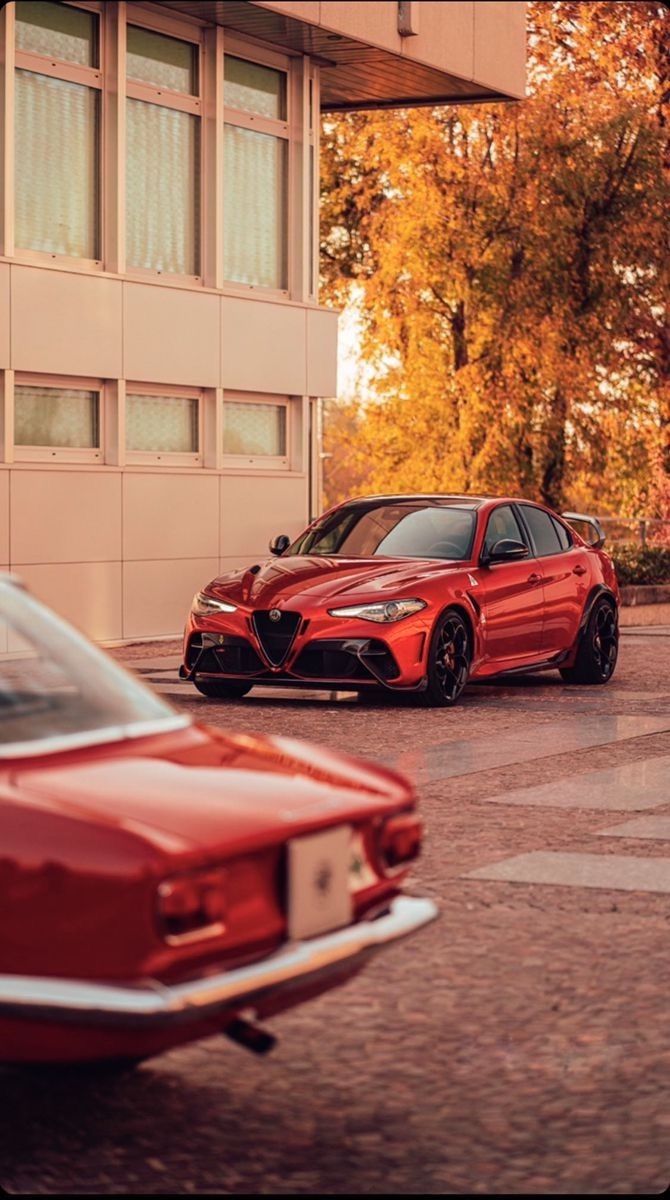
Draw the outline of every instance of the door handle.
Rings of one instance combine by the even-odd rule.
[[[528,583],[534,586],[542,582],[542,576],[537,573],[532,573],[527,580]]]
[[[573,569],[573,573],[578,576],[586,575],[587,570],[582,564],[577,564]]]

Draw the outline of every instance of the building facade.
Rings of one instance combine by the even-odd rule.
[[[271,534],[297,531],[318,508],[318,403],[336,392],[337,315],[318,301],[318,169],[320,112],[374,107],[521,98],[525,85],[525,5],[521,3],[251,2],[212,0],[155,3],[13,0],[0,13],[0,569],[12,569],[35,592],[96,639],[107,642],[177,634],[193,592],[221,571],[262,557]]]

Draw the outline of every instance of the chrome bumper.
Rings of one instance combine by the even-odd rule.
[[[186,982],[166,985],[151,979],[136,985],[120,985],[44,977],[0,975],[0,1015],[60,1023],[121,1027],[163,1027],[182,1022],[197,1022],[253,1005],[269,995],[297,990],[343,970],[358,968],[369,955],[432,922],[439,912],[429,899],[401,896],[392,901],[388,912],[374,920],[364,920],[343,929],[302,942],[288,943],[258,963],[208,975]]]

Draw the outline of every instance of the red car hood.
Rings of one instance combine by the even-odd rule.
[[[72,818],[139,837],[157,850],[177,854],[196,849],[224,853],[228,857],[277,843],[305,831],[388,812],[405,805],[412,793],[401,777],[285,738],[265,739],[242,735],[221,740],[217,763],[205,765],[162,758],[135,756],[108,758],[17,772],[11,781],[15,799]]]
[[[465,563],[442,560],[396,559],[377,557],[363,559],[315,556],[292,556],[278,558],[265,562],[257,573],[239,571],[214,579],[207,589],[215,595],[255,607],[266,607],[283,602],[289,604],[298,598],[316,603],[389,597],[420,590],[427,579],[450,570],[462,570]]]

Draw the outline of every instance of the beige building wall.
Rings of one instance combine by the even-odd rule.
[[[412,61],[407,86],[431,87],[444,74],[444,89],[488,89],[511,96],[523,94],[524,4],[423,3],[406,6],[416,30],[401,37],[396,3],[134,4],[73,0],[66,8],[95,15],[101,37],[98,65],[45,60],[44,50],[16,39],[18,5],[9,2],[0,13],[0,568],[12,570],[43,599],[95,639],[108,642],[179,634],[193,593],[220,572],[264,558],[271,535],[298,532],[318,507],[316,428],[318,399],[336,394],[337,315],[318,305],[318,124],[320,75],[328,75],[327,60],[299,48],[295,39],[341,39],[363,82],[368,47],[386,56],[379,67],[389,99],[399,60]],[[17,246],[17,197],[21,199],[14,130],[17,70],[87,87],[100,95],[103,134],[100,144],[100,246],[95,261]],[[200,130],[200,275],[183,277],[160,270],[131,269],[126,262],[126,96],[193,116]],[[224,243],[227,166],[223,125],[232,122],[244,133],[260,133],[286,145],[286,274],[282,287],[227,281]],[[95,451],[26,446],[16,440],[17,388],[93,390],[99,396],[100,438]],[[196,454],[140,454],[127,450],[128,395],[187,397],[198,405],[200,435]],[[197,86],[172,99],[154,82],[132,82],[126,68],[126,23],[196,45],[200,65]],[[224,105],[224,53],[284,73],[286,80],[286,114],[231,113]],[[229,453],[224,440],[232,405],[280,406],[287,425],[282,456]],[[248,22],[280,21],[250,37]],[[365,106],[365,97],[353,88],[345,101]],[[235,12],[244,28],[228,27]]]

